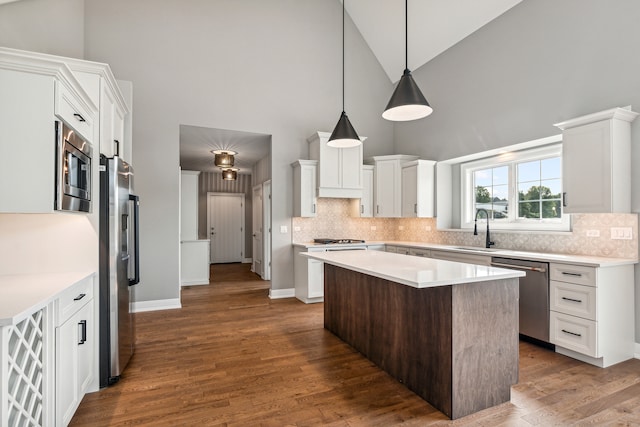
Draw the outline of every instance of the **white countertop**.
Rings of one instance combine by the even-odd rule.
[[[0,327],[8,325],[14,325],[33,313],[42,308],[54,300],[65,290],[79,281],[95,273],[86,272],[72,272],[22,275],[0,275]]]
[[[511,278],[524,277],[525,273],[521,271],[433,259],[409,256],[379,251],[347,250],[336,252],[305,252],[301,255],[365,274],[410,286],[418,288],[423,288]]]
[[[420,249],[431,249],[486,256],[492,256],[537,261],[561,263],[594,267],[609,267],[639,263],[637,259],[606,257],[600,257],[581,255],[533,252],[495,248],[487,249],[479,247],[445,245],[433,243],[429,243],[402,241],[368,241],[364,243],[352,244],[331,244],[331,245],[312,243],[293,243],[294,246],[309,248],[331,248],[362,247],[385,244],[387,245],[408,247]]]

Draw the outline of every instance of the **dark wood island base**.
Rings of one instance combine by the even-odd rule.
[[[450,418],[456,419],[510,400],[510,387],[518,381],[518,278],[511,278],[433,287],[416,288],[325,263],[324,327],[333,333]]]

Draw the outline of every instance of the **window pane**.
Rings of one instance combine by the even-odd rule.
[[[485,169],[479,170],[474,172],[474,180],[475,186],[490,187],[492,184],[492,169]]]
[[[560,200],[556,200],[552,201],[542,201],[542,218],[561,218],[561,204]]]
[[[519,207],[518,218],[527,218],[540,219],[540,202],[536,201],[537,202],[520,202]]]
[[[518,186],[518,191],[519,197],[517,198],[521,201],[526,200],[540,200],[539,190],[539,186],[534,184],[538,182],[532,184],[530,181],[525,183],[520,183]]]
[[[518,182],[540,181],[540,161],[532,161],[518,164]]]
[[[541,179],[557,179],[561,178],[561,157],[555,157],[547,159],[541,161]]]
[[[561,190],[562,188],[560,179],[550,179],[541,181],[541,199],[561,199]]]
[[[508,166],[503,166],[501,167],[493,168],[493,185],[504,185],[508,184]]]

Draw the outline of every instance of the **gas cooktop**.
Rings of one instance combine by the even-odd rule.
[[[361,243],[365,243],[365,241],[364,240],[356,239],[341,239],[321,238],[315,238],[313,243],[326,244],[348,244]]]

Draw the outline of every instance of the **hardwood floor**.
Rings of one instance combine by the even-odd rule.
[[[136,314],[137,346],[135,354],[117,385],[85,396],[70,426],[113,426],[132,425],[173,426],[395,426],[468,426],[595,425],[640,426],[640,360],[631,360],[606,369],[596,368],[525,342],[520,342],[520,381],[512,390],[511,401],[452,422],[443,415],[323,328],[323,304],[306,305],[295,299],[269,300],[268,295],[269,283],[259,280],[249,269],[249,264],[214,265],[212,285],[183,288],[181,309]]]

